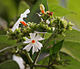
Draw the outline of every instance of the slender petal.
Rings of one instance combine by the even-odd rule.
[[[27,16],[28,13],[29,15],[30,11],[28,8],[24,13],[21,14],[20,18],[26,18]]]
[[[43,21],[42,17],[41,20],[42,21]]]
[[[34,54],[35,50],[34,49],[34,45],[32,49],[32,54]]]
[[[32,46],[31,42],[30,44],[26,45],[23,49],[23,50],[30,51],[30,50]]]
[[[35,38],[36,33],[30,33],[30,38],[33,39]]]
[[[30,43],[31,41],[31,39],[29,39],[26,37],[25,36],[26,39],[27,40],[22,43]]]
[[[33,48],[34,46],[34,51],[37,52],[38,52],[38,47],[36,47],[35,43],[34,45]]]
[[[35,40],[44,40],[44,38],[43,38],[39,35],[38,34],[35,38]]]
[[[39,17],[42,16],[38,13],[37,13]]]
[[[25,14],[29,14],[30,12],[30,10],[28,9],[23,13]]]
[[[17,22],[16,22],[12,28],[13,33],[16,29],[18,29],[20,22],[21,21],[23,21],[23,19],[19,18]]]
[[[37,41],[35,45],[36,45],[36,47],[40,50],[42,46],[42,44],[41,43]]]

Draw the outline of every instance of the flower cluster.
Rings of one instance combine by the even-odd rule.
[[[53,12],[47,11],[45,11],[45,8],[43,4],[40,4],[40,11],[42,12],[38,13],[37,13],[41,19],[41,22],[39,24],[32,22],[25,23],[27,22],[22,19],[27,17],[27,14],[31,13],[30,12],[30,10],[28,9],[22,14],[21,15],[17,22],[16,22],[12,28],[13,29],[10,29],[8,33],[9,37],[9,38],[14,39],[16,39],[18,43],[19,42],[22,42],[27,45],[24,47],[23,45],[23,50],[25,50],[29,52],[31,50],[32,50],[32,54],[34,54],[34,52],[38,52],[43,46],[43,44],[39,41],[44,40],[44,37],[41,37],[40,33],[41,35],[41,32],[44,36],[45,33],[53,33],[55,30],[55,33],[60,34],[62,34],[63,35],[66,30],[72,30],[72,26],[71,22],[67,22],[64,18],[57,17],[53,17]],[[24,26],[22,27],[18,26],[21,24],[20,23]]]

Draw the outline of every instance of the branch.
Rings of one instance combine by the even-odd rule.
[[[12,46],[7,47],[0,50],[0,53],[8,49],[14,48],[15,47],[19,45],[23,45],[23,43],[18,43]]]
[[[48,65],[41,65],[37,64],[32,66],[37,67],[43,67],[48,68]]]

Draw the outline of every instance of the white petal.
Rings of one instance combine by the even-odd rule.
[[[18,56],[14,55],[13,56],[13,60],[17,62],[20,68],[21,69],[25,69],[24,62],[22,58]]]
[[[61,19],[63,22],[65,18],[64,19],[64,15]]]
[[[42,16],[38,13],[37,13],[39,17]]]
[[[35,38],[36,34],[37,33],[30,33],[30,38],[33,39]]]
[[[44,38],[43,38],[39,35],[38,34],[35,38],[35,40],[44,40]]]
[[[23,13],[25,14],[29,14],[30,12],[30,10],[28,9]]]
[[[20,18],[26,18],[28,16],[25,14],[21,14]]]
[[[38,52],[38,48],[34,45],[33,44],[32,53],[33,54],[35,53],[33,52]]]
[[[28,13],[29,15],[30,11],[28,8],[24,13],[21,14],[20,18],[26,18],[27,16]]]
[[[42,45],[40,42],[36,42],[35,45],[39,50],[41,49]]]
[[[47,22],[45,23],[50,24],[50,21],[48,20],[45,21]]]
[[[16,22],[12,28],[13,33],[16,29],[20,28],[19,27],[20,21],[23,21],[23,19],[19,18],[17,22]]]
[[[43,21],[42,17],[41,20],[42,21]]]
[[[53,32],[55,29],[55,27],[52,27]]]
[[[34,44],[33,48],[34,46],[34,51],[37,52],[38,52],[38,46],[37,48]]]
[[[24,38],[27,40],[22,43],[30,43],[31,41],[31,39],[29,39],[26,37]]]
[[[30,51],[30,50],[32,46],[31,42],[30,44],[26,45],[23,49],[23,50]]]

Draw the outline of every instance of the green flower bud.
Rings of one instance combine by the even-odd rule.
[[[70,30],[72,30],[72,27],[70,26],[67,28]]]
[[[26,39],[26,37],[23,37],[24,42]]]

